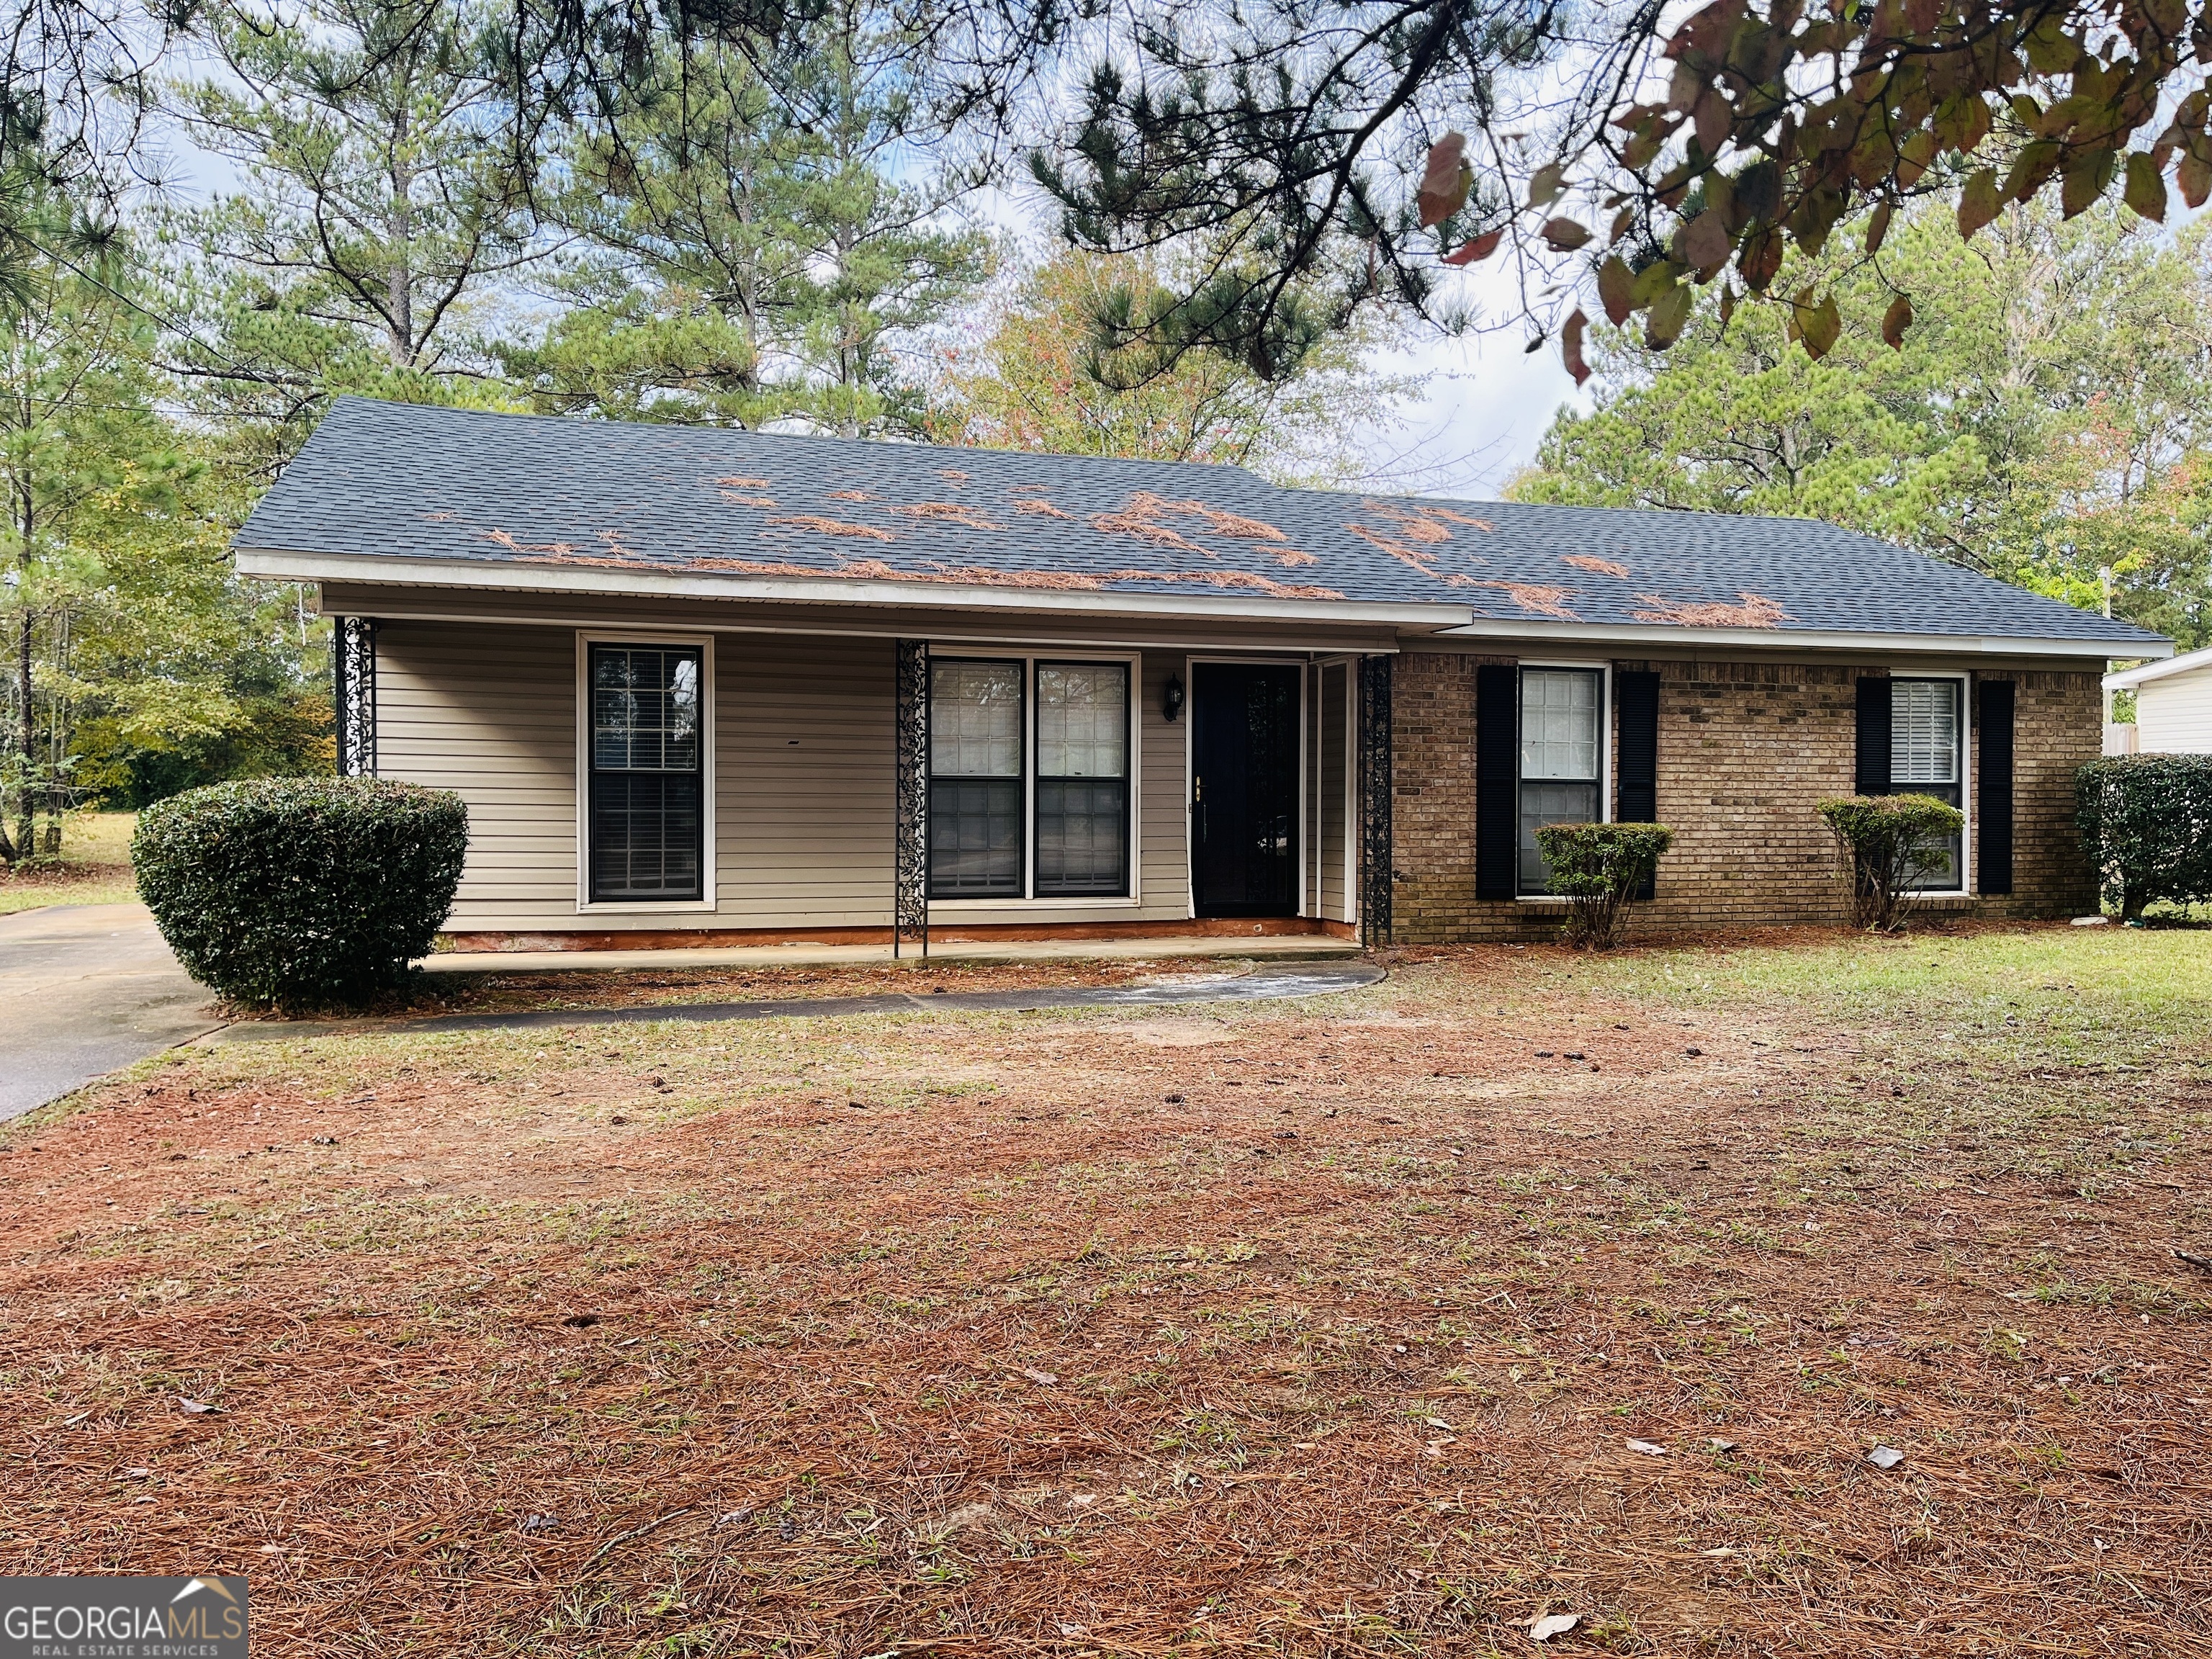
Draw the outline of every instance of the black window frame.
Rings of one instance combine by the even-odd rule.
[[[1025,708],[1030,724],[1027,849],[1028,897],[1060,899],[1112,899],[1130,897],[1134,829],[1132,818],[1134,708],[1138,665],[1124,658],[1036,658],[1029,659]],[[1042,768],[1042,700],[1037,680],[1045,669],[1114,667],[1121,670],[1124,689],[1121,727],[1122,772],[1114,780],[1045,774]],[[1046,785],[1095,784],[1110,781],[1120,787],[1121,860],[1113,886],[1057,886],[1048,893],[1042,889],[1041,850],[1042,793]]]
[[[932,736],[925,766],[929,817],[928,896],[931,903],[1018,904],[1036,902],[1123,902],[1133,896],[1136,854],[1136,752],[1138,701],[1141,688],[1141,659],[1122,656],[1008,655],[962,653],[932,653],[930,684]],[[1012,665],[1020,669],[1021,764],[1019,878],[1015,891],[998,893],[945,890],[939,885],[936,858],[939,781],[935,768],[935,668],[956,663]],[[1100,783],[1103,779],[1047,777],[1042,774],[1037,675],[1046,668],[1119,667],[1124,680],[1121,788],[1121,858],[1115,884],[1057,887],[1048,893],[1041,890],[1039,871],[1039,787],[1045,783]]]
[[[1031,689],[1028,659],[992,655],[931,655],[928,677],[929,738],[925,764],[925,789],[928,805],[927,888],[929,902],[1018,902],[1028,896],[1030,879],[1029,827],[1031,766],[1029,748]],[[939,775],[935,767],[938,722],[935,693],[939,670],[956,665],[1016,668],[1018,672],[1017,773],[1009,780],[1004,774]],[[1014,788],[1018,837],[1012,891],[946,890],[939,887],[939,854],[944,842],[939,832],[941,787],[981,788],[1012,782]]]
[[[587,905],[628,908],[669,906],[696,907],[709,902],[709,841],[713,705],[708,643],[694,640],[588,638],[584,642],[582,735],[585,747],[584,892]],[[604,653],[652,652],[690,659],[696,675],[696,722],[691,765],[688,769],[606,767],[600,763],[599,665]],[[628,790],[638,787],[629,781],[648,778],[664,780],[659,815],[666,820],[668,781],[690,779],[692,795],[688,847],[692,878],[687,886],[673,888],[664,884],[643,890],[605,880],[602,858],[604,819],[618,778]]]
[[[1528,827],[1527,791],[1531,785],[1568,785],[1591,789],[1598,816],[1588,822],[1612,822],[1610,749],[1612,735],[1608,695],[1610,670],[1601,665],[1527,663],[1516,665],[1514,689],[1514,850],[1513,870],[1516,898],[1549,898],[1548,882],[1532,886],[1522,866],[1528,850],[1522,838]],[[1531,674],[1581,674],[1594,682],[1594,711],[1596,725],[1594,740],[1595,775],[1588,780],[1529,779],[1523,774],[1527,678]]]

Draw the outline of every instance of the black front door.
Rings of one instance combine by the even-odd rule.
[[[1200,917],[1287,916],[1297,913],[1297,875],[1299,688],[1301,671],[1293,666],[1194,664],[1191,702],[1193,728],[1192,867],[1196,913]]]

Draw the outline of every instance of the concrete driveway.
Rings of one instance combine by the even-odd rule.
[[[118,1067],[223,1024],[205,1012],[213,995],[189,978],[177,963],[143,904],[51,907],[0,918],[0,1121],[16,1116]]]

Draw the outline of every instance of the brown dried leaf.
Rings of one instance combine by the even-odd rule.
[[[1690,222],[1683,232],[1683,252],[1690,266],[1702,271],[1714,271],[1725,263],[1733,251],[1734,242],[1723,214],[1718,209],[1709,209]]]
[[[1472,185],[1472,172],[1465,160],[1466,136],[1453,130],[1430,148],[1416,198],[1420,225],[1425,228],[1443,221],[1465,204]]]
[[[1905,332],[1914,321],[1914,310],[1908,297],[1900,293],[1887,309],[1881,326],[1882,337],[1893,349],[1901,350]]]
[[[1576,250],[1590,241],[1592,233],[1577,220],[1559,216],[1547,222],[1541,232],[1547,245],[1555,252],[1565,252]]]
[[[1442,263],[1453,266],[1462,266],[1486,259],[1500,246],[1504,234],[1504,228],[1500,228],[1482,234],[1444,257]]]
[[[1563,361],[1578,387],[1587,381],[1592,373],[1583,356],[1583,337],[1588,321],[1585,313],[1577,307],[1563,328],[1561,338]]]
[[[1878,205],[1870,219],[1865,241],[1866,252],[1870,255],[1878,252],[1884,241],[1893,216],[1893,203],[1886,199]]]

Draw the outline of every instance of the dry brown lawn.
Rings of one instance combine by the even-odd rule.
[[[2172,1252],[2212,1256],[2212,934],[2054,928],[1876,943],[1815,933],[1580,960],[1544,949],[1406,954],[1380,988],[1298,1006],[637,1026],[201,1048],[147,1064],[0,1134],[1,1571],[246,1571],[264,1651],[307,1654],[1528,1654],[1539,1614],[1579,1617],[1547,1650],[1665,1655],[2212,1653],[2212,1276]]]

